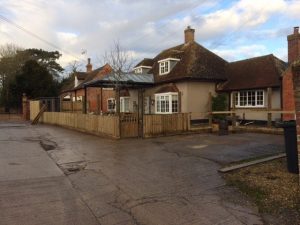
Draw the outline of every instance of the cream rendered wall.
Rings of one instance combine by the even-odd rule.
[[[129,98],[130,96],[129,101],[129,112],[135,112],[137,111],[138,103],[138,90],[129,90],[129,96],[130,94]]]
[[[209,109],[208,101],[210,92],[212,95],[216,95],[215,88],[215,83],[205,82],[185,82],[184,84],[183,82],[182,95],[182,112],[191,112],[191,118],[192,120],[199,119],[207,119],[207,113]],[[181,89],[180,86],[182,85],[177,85],[178,88]]]
[[[214,96],[215,92],[215,83],[203,82],[179,82],[175,84],[181,94],[181,112],[186,113],[191,111],[191,119],[203,119],[207,118],[208,107],[208,103],[209,93],[210,91]],[[159,90],[163,86],[169,85],[168,84],[160,85],[153,88],[150,88],[145,91],[145,96],[151,96],[151,100],[155,100],[154,96],[157,90]],[[155,112],[155,101],[154,104],[151,104],[151,113],[154,114]]]

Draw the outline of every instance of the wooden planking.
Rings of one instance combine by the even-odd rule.
[[[144,125],[143,129],[145,137],[149,137],[156,136],[172,134],[177,133],[185,132],[189,130],[190,117],[189,113],[177,113],[175,114],[170,114],[164,115],[160,114],[152,115],[144,115]]]
[[[247,167],[261,163],[266,162],[277,159],[281,158],[286,157],[286,154],[284,153],[282,153],[274,156],[270,156],[265,158],[254,160],[249,162],[245,162],[240,164],[234,165],[219,169],[218,171],[224,173],[228,172],[242,168]]]
[[[119,118],[116,116],[106,116],[82,114],[74,113],[52,112],[45,112],[42,117],[41,121],[44,123],[62,126],[67,127],[78,130],[101,135],[106,135],[118,138],[119,136]]]
[[[23,120],[22,114],[0,114],[0,121],[9,121],[7,120],[16,121]]]
[[[83,110],[83,102],[79,101],[74,102],[70,101],[62,101],[61,104],[61,111],[66,112],[82,112]]]
[[[37,116],[40,110],[40,101],[29,101],[30,113],[30,120],[33,121],[36,116]]]
[[[136,113],[132,113],[128,114],[121,114],[120,117],[121,127],[120,125],[121,131],[121,136],[122,138],[133,137],[138,137],[138,114]]]
[[[122,138],[134,137],[138,137],[138,114],[121,114],[119,120],[119,116],[105,115],[93,115],[76,113],[60,112],[45,112],[40,120],[45,123],[67,127],[78,130],[96,134],[112,136],[113,137],[119,138],[121,133]],[[180,133],[189,131],[190,125],[190,113],[176,113],[178,114],[158,115],[144,115],[144,128],[143,126],[144,137],[148,137],[157,136]]]

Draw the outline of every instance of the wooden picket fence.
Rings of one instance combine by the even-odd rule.
[[[44,112],[40,122],[44,123],[62,126],[82,131],[99,135],[110,136],[116,138],[120,138],[119,125],[119,117],[117,116],[107,115],[103,116],[97,115],[82,114],[74,113],[52,112]]]
[[[121,126],[120,127],[121,133],[121,137],[124,138],[133,137],[137,137],[139,136],[138,123],[138,114],[136,113],[121,113],[120,116],[120,122]]]
[[[178,114],[154,115],[144,115],[143,125],[143,129],[144,137],[149,137],[166,135],[180,133],[186,132],[190,130],[190,114],[188,113],[176,113]]]
[[[120,116],[114,115],[96,115],[84,114],[73,111],[74,112],[43,112],[39,121],[42,123],[51,124],[66,127],[84,132],[113,137],[116,138],[141,137],[146,137],[163,136],[171,134],[182,133],[186,132],[190,130],[190,113],[182,113],[159,115],[144,115],[142,119],[139,120],[137,113],[121,113]],[[38,114],[41,106],[39,101],[30,101],[30,120],[33,120]],[[63,102],[65,109],[69,109],[75,105],[71,106],[71,102]],[[80,108],[79,103],[80,103],[82,107],[82,102],[77,102],[78,108]]]
[[[34,100],[30,101],[29,100],[30,114],[30,120],[33,121],[34,119],[38,114],[40,110],[41,104],[40,106],[40,102],[39,100],[33,101]]]
[[[79,101],[74,102],[72,101],[62,101],[61,104],[61,111],[64,112],[78,112],[82,113],[83,111],[83,102]]]

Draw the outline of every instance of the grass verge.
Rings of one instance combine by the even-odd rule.
[[[286,157],[281,159],[275,160],[269,162],[248,167],[224,174],[224,177],[228,185],[234,186],[240,189],[244,193],[248,195],[257,205],[260,213],[273,216],[281,224],[292,224],[291,221],[295,222],[295,224],[300,224],[300,196],[299,175],[288,173],[286,167]]]

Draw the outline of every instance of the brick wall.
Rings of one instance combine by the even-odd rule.
[[[295,63],[294,64],[292,68],[293,68],[292,74],[293,72],[293,74],[294,94],[295,98],[296,118],[297,128],[297,139],[298,157],[298,162],[300,162],[300,123],[300,61],[299,61]],[[300,166],[299,167],[300,169]]]
[[[289,64],[296,60],[300,55],[300,40],[299,27],[294,27],[294,33],[290,35],[289,34],[287,38],[288,42],[288,62]]]
[[[283,75],[282,84],[282,92],[283,110],[286,111],[294,111],[295,109],[294,89],[293,88],[293,73],[291,69],[291,67],[289,67],[285,72]],[[289,65],[300,57],[300,40],[299,27],[294,27],[294,33],[287,36],[288,48],[288,61]],[[290,114],[287,114],[283,115],[283,120],[287,121],[288,120],[295,120],[294,115]]]
[[[282,90],[283,106],[283,110],[286,111],[291,111],[295,110],[295,104],[293,86],[293,74],[291,70],[291,68],[290,68],[284,73],[282,83]],[[283,120],[287,121],[288,120],[295,120],[294,115],[290,114],[284,114],[283,116]]]

